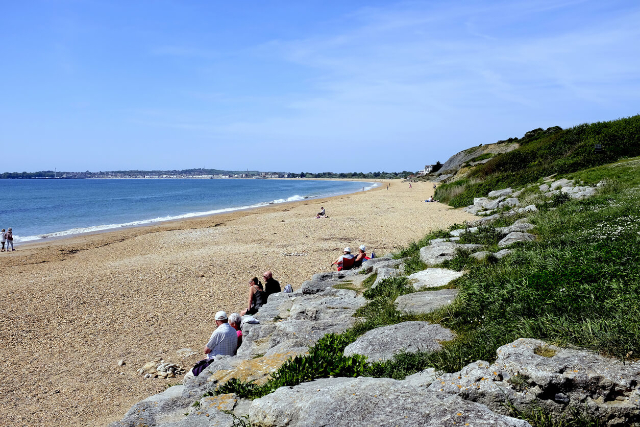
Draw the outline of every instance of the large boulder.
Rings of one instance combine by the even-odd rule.
[[[555,190],[564,187],[572,186],[573,182],[573,181],[566,179],[560,179],[558,180],[553,182],[550,186],[550,190]]]
[[[304,294],[313,294],[324,291],[326,289],[338,283],[345,278],[355,274],[355,270],[346,270],[346,271],[322,273],[319,273],[312,276],[311,280],[303,282],[301,286],[301,292]]]
[[[377,276],[375,281],[372,285],[371,288],[375,288],[379,285],[381,281],[389,278],[396,277],[401,275],[401,271],[397,269],[392,268],[388,268],[384,267],[386,268],[379,268],[377,271]]]
[[[444,290],[417,292],[399,296],[395,301],[396,308],[401,312],[408,314],[422,314],[429,313],[437,309],[449,304],[454,300],[458,293],[458,289],[442,289]]]
[[[521,427],[529,426],[528,422],[494,413],[483,405],[471,402],[466,402],[457,396],[429,392],[423,387],[416,386],[408,382],[384,378],[327,378],[301,384],[294,387],[281,387],[273,393],[253,401],[249,411],[249,420],[253,426],[296,427],[315,425],[320,426],[389,426],[393,425],[412,426],[430,426],[435,427],[459,425],[487,426],[498,427],[506,426]]]
[[[497,190],[489,192],[488,197],[491,198],[495,198],[507,196],[513,194],[513,190],[511,188],[507,188],[505,189]]]
[[[436,351],[442,348],[439,342],[454,339],[454,333],[438,324],[432,324],[428,322],[410,321],[378,328],[369,331],[347,346],[344,351],[345,357],[357,354],[366,356],[370,362],[389,360],[396,355],[404,352],[411,353],[422,351]]]
[[[427,388],[435,392],[445,392],[460,395],[463,399],[483,403],[497,412],[506,413],[504,402],[509,401],[518,409],[524,411],[541,408],[558,417],[572,415],[572,411],[585,412],[604,421],[605,426],[627,426],[640,421],[640,362],[626,363],[583,350],[560,348],[539,340],[522,338],[501,347],[497,351],[498,357],[493,364],[481,361],[470,364],[457,373],[442,375]]]
[[[453,270],[442,268],[428,268],[425,270],[411,274],[408,278],[415,290],[421,290],[425,288],[431,288],[445,286],[449,284],[452,281],[464,275],[464,272],[460,272]]]
[[[441,242],[439,243],[431,244],[420,249],[420,257],[421,261],[430,266],[439,264],[447,260],[454,259],[457,249],[476,251],[483,247],[482,245],[472,244],[460,244],[452,242]]]
[[[508,235],[498,242],[498,246],[502,248],[503,247],[509,246],[519,242],[523,242],[534,241],[536,240],[535,236],[531,234],[523,232],[512,232],[508,234]]]
[[[183,413],[184,407],[188,407],[193,400],[183,396],[185,385],[178,385],[169,388],[163,392],[149,397],[137,403],[125,414],[124,418],[111,424],[112,427],[131,427],[143,425],[156,425],[164,420],[172,420],[177,417],[184,417]]]

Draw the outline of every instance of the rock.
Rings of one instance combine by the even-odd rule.
[[[420,258],[426,265],[436,265],[442,263],[443,261],[453,259],[457,249],[461,249],[474,251],[482,248],[482,245],[470,244],[459,244],[451,242],[442,242],[433,244],[433,243],[420,249]]]
[[[503,247],[509,246],[519,242],[535,241],[536,239],[534,235],[528,233],[520,232],[511,232],[504,238],[498,242],[498,246],[502,248]]]
[[[332,286],[348,276],[353,274],[354,270],[326,273],[320,273],[313,276],[311,280],[303,282],[301,286],[301,292],[304,294],[314,294],[322,291]]]
[[[381,269],[394,269],[394,268],[403,264],[404,260],[405,259],[383,259],[383,261],[378,263],[374,264],[372,271],[377,274],[379,275]]]
[[[377,264],[389,261],[393,258],[390,257],[382,257],[378,258],[375,258],[368,260],[363,261],[362,266],[358,271],[363,271],[366,273],[370,273],[375,270],[374,269],[374,268]]]
[[[500,197],[500,198],[493,200],[489,200],[484,203],[483,206],[484,209],[490,210],[498,208],[500,203],[503,199],[503,197]]]
[[[478,229],[477,227],[471,227],[469,228],[452,230],[450,233],[451,236],[458,237],[468,232],[471,233],[475,233],[479,230]]]
[[[516,212],[519,213],[524,213],[537,212],[538,210],[535,205],[528,205],[528,206],[521,208],[517,209]]]
[[[480,212],[484,210],[485,209],[481,206],[476,206],[472,205],[464,208],[462,209],[466,212],[471,214],[476,215]]]
[[[418,387],[423,387],[425,388],[432,384],[437,378],[436,371],[434,368],[429,368],[425,370],[406,377],[403,381],[405,384]]]
[[[506,189],[491,191],[488,195],[489,198],[495,198],[512,195],[513,191],[511,188],[506,188]]]
[[[454,339],[454,333],[438,324],[432,324],[428,322],[410,321],[378,328],[367,332],[345,348],[344,355],[349,356],[356,354],[367,356],[369,362],[383,361],[392,359],[396,355],[404,352],[411,353],[422,351],[438,351],[441,347],[440,342]]]
[[[474,198],[473,201],[473,206],[481,208],[484,204],[484,203],[489,201],[489,199],[485,197],[481,197],[483,198]]]
[[[379,268],[377,271],[377,277],[375,281],[372,285],[371,288],[373,288],[377,287],[382,280],[394,277],[400,276],[401,272],[397,269],[383,267],[385,268]]]
[[[184,408],[192,403],[189,399],[183,397],[184,385],[177,385],[169,388],[163,392],[152,396],[137,403],[127,412],[123,419],[112,424],[111,427],[131,427],[143,425],[156,425],[162,420],[175,418],[180,419],[184,419]]]
[[[365,305],[367,301],[364,297],[358,296],[356,292],[351,290],[337,289],[327,289],[324,293],[297,298],[292,302],[289,315],[289,318],[295,320],[323,320],[336,319],[342,317],[351,317],[357,309]]]
[[[458,289],[444,289],[442,290],[417,292],[399,296],[395,301],[396,308],[401,312],[408,314],[422,314],[431,312],[443,306],[450,304],[455,298],[458,293]]]
[[[527,422],[491,412],[483,405],[471,402],[466,402],[457,396],[440,393],[430,393],[423,387],[412,385],[410,381],[401,381],[385,378],[327,378],[301,384],[294,387],[282,387],[271,394],[253,401],[249,410],[249,420],[253,426],[296,427],[315,425],[336,427],[349,426],[388,426],[395,425],[436,427],[456,425],[490,426],[494,427],[511,426],[523,427],[530,426]]]
[[[500,202],[498,207],[501,208],[506,207],[510,207],[519,206],[519,200],[516,198],[508,198],[501,202]]]
[[[510,401],[517,409],[526,411],[535,408],[542,408],[557,417],[570,417],[574,409],[605,421],[603,425],[614,426],[630,425],[640,417],[640,362],[625,363],[584,350],[560,348],[535,339],[519,339],[498,349],[496,361],[492,364],[480,361],[470,364],[457,373],[443,375],[430,385],[428,389],[435,392],[442,391],[458,395],[465,399],[485,404],[496,412],[505,412],[504,401]]]
[[[464,275],[464,272],[460,272],[448,269],[440,268],[428,268],[428,269],[411,274],[408,278],[411,283],[412,283],[415,290],[420,290],[426,288],[430,288],[439,287],[447,285],[452,281]]]
[[[490,255],[493,253],[489,251],[479,251],[481,252],[477,252],[470,255],[471,257],[481,261],[485,259]]]
[[[554,181],[550,186],[550,190],[555,190],[559,188],[570,186],[573,182],[573,181],[566,179],[559,179],[561,180]]]
[[[493,254],[499,259],[500,259],[512,253],[512,250],[508,249],[503,249]]]
[[[122,360],[122,359],[118,361],[118,366],[124,366],[126,364],[124,360]]]
[[[539,188],[540,192],[544,193],[548,192],[550,188],[549,185],[545,184],[543,184],[539,186]]]
[[[525,221],[518,220],[518,221],[510,226],[506,227],[502,227],[496,228],[499,232],[506,235],[513,232],[523,232],[535,228],[535,226]]]

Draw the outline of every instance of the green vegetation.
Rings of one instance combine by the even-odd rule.
[[[537,181],[541,178],[554,174],[567,174],[617,161],[621,159],[640,155],[640,115],[613,121],[579,125],[573,128],[562,130],[558,127],[545,130],[538,129],[526,133],[524,138],[512,140],[520,143],[519,149],[495,157],[485,164],[477,166],[466,178],[440,186],[436,191],[435,198],[457,208],[473,204],[473,198],[486,196],[489,191],[514,186],[520,186]],[[602,151],[596,152],[595,145],[601,145]]]

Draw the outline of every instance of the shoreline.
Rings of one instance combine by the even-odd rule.
[[[331,198],[360,192],[360,190],[342,193],[338,193],[325,196],[306,196],[301,200],[286,200],[279,202],[274,201],[264,202],[259,202],[253,205],[237,207],[232,207],[203,212],[189,212],[184,214],[169,216],[165,219],[161,218],[156,218],[135,220],[128,223],[118,224],[103,224],[39,234],[40,235],[28,236],[24,237],[14,236],[16,245],[24,246],[42,242],[46,240],[52,241],[83,236],[140,227],[145,227],[178,221],[183,221],[214,216],[221,215],[272,206],[300,202],[300,201],[330,199]],[[349,179],[348,182],[362,182],[370,185],[363,188],[363,192],[373,190],[381,186],[381,182],[362,179]],[[343,181],[342,179],[330,178],[309,179],[305,178],[297,178],[301,180],[312,180]],[[274,180],[288,180],[284,178],[267,178]],[[93,179],[112,179],[110,178],[90,178]]]
[[[40,424],[49,425],[106,425],[122,417],[132,404],[164,389],[168,383],[180,382],[179,378],[164,380],[145,380],[135,371],[147,362],[160,358],[189,368],[201,358],[201,349],[213,330],[213,314],[218,310],[239,311],[246,307],[249,279],[270,269],[281,285],[292,284],[295,290],[315,273],[331,270],[330,263],[348,246],[355,248],[362,243],[381,256],[422,237],[428,232],[473,218],[470,214],[440,204],[422,202],[432,192],[431,183],[422,182],[410,184],[391,180],[390,190],[383,185],[372,190],[327,198],[310,199],[221,214],[54,240],[47,239],[20,246],[14,253],[2,254],[5,275],[11,278],[2,289],[0,333],[6,345],[0,349],[0,356],[5,362],[5,379],[0,385],[0,399],[8,425]],[[316,220],[315,215],[322,204],[330,218]],[[196,355],[184,357],[177,350],[192,348]]]

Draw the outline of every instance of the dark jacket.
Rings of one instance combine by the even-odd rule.
[[[267,280],[266,279],[264,287],[266,296],[266,300],[270,294],[281,292],[281,288],[280,283],[276,280],[272,278],[271,278]]]

